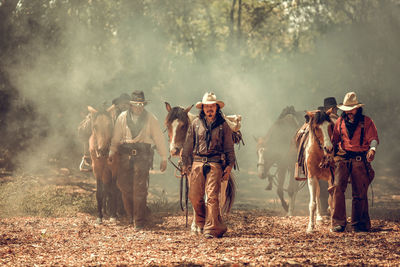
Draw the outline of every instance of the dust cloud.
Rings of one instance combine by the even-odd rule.
[[[22,19],[14,28],[15,37],[24,37],[19,54],[7,54],[6,71],[12,85],[18,92],[19,97],[13,104],[13,108],[29,103],[36,115],[30,128],[24,128],[32,137],[23,152],[18,155],[18,167],[25,170],[41,170],[48,162],[49,158],[60,156],[77,169],[82,147],[77,138],[77,126],[85,115],[87,105],[98,107],[105,103],[111,106],[111,100],[124,92],[130,93],[134,90],[143,90],[150,103],[147,108],[154,113],[162,125],[166,114],[164,101],[177,105],[188,106],[200,100],[205,91],[212,91],[227,104],[223,111],[227,114],[239,114],[243,116],[242,131],[246,145],[236,151],[241,171],[237,174],[243,187],[249,181],[261,189],[255,194],[263,194],[264,181],[260,181],[255,175],[257,158],[253,136],[264,136],[284,107],[292,105],[299,111],[314,109],[322,105],[325,97],[334,96],[339,104],[347,91],[355,91],[360,101],[366,104],[365,113],[373,118],[377,126],[381,141],[375,164],[378,171],[393,167],[399,156],[400,148],[393,148],[400,124],[396,122],[399,112],[399,91],[400,77],[398,73],[400,61],[399,6],[378,9],[374,18],[361,24],[343,25],[323,34],[316,40],[312,52],[283,54],[266,60],[261,64],[249,65],[236,53],[220,52],[213,48],[210,57],[206,56],[196,63],[184,56],[171,57],[165,46],[172,40],[161,30],[157,31],[149,21],[137,21],[121,18],[117,29],[110,31],[112,36],[105,36],[104,29],[95,25],[88,25],[65,14],[65,10],[49,9],[49,17],[54,19],[53,28],[43,28],[39,23],[39,18]],[[173,174],[170,165],[167,176]]]

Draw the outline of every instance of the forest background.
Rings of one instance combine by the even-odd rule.
[[[243,132],[246,145],[237,151],[240,166],[245,170],[255,170],[256,159],[253,136],[263,136],[285,106],[292,105],[299,111],[320,107],[325,97],[334,96],[340,103],[347,91],[355,91],[360,101],[366,104],[365,113],[374,119],[379,132],[380,144],[374,166],[379,174],[388,172],[398,178],[400,149],[396,144],[398,140],[400,107],[399,103],[400,61],[400,2],[393,0],[350,0],[346,1],[294,0],[267,1],[259,0],[66,0],[0,0],[0,168],[7,170],[39,171],[52,162],[58,161],[62,167],[77,169],[83,148],[77,137],[77,126],[87,113],[87,105],[99,107],[105,100],[109,106],[112,100],[124,92],[130,93],[134,90],[143,90],[150,101],[148,109],[155,113],[162,124],[166,114],[164,100],[176,105],[188,106],[200,100],[205,91],[214,91],[226,104],[225,113],[243,115]]]

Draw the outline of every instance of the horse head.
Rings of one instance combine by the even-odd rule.
[[[331,137],[333,132],[333,122],[330,117],[330,113],[329,109],[327,112],[317,110],[319,111],[307,111],[306,115],[306,119],[308,122],[310,128],[311,136],[316,143],[319,147],[324,153],[324,155],[332,155],[333,151],[333,146],[331,141]]]
[[[169,141],[169,150],[171,156],[179,156],[184,144],[186,137],[187,131],[189,127],[191,119],[191,114],[188,113],[194,105],[189,106],[185,108],[179,106],[173,107],[167,102],[165,102],[166,108],[168,112],[165,121],[165,125],[167,129],[168,133]]]
[[[91,114],[92,118],[92,135],[90,139],[90,147],[95,150],[96,154],[98,158],[102,156],[104,157],[108,156],[108,153],[110,145],[113,132],[113,121],[109,109],[105,110],[101,110],[99,111],[92,107],[88,105],[88,109]]]
[[[257,174],[260,179],[265,179],[267,175],[267,171],[265,165],[265,158],[264,154],[265,150],[265,138],[263,137],[254,137],[254,138],[256,142],[257,155],[258,159],[257,164]]]

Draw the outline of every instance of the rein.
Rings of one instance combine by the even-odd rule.
[[[174,172],[174,176],[177,178],[180,178],[180,206],[182,211],[185,211],[186,221],[185,227],[189,226],[188,225],[188,179],[186,174],[182,174],[182,162],[180,159],[176,165],[172,160],[170,155],[168,158],[168,160],[175,168]],[[183,180],[185,180],[185,209],[183,206],[183,200],[182,202],[183,196]],[[177,171],[181,172],[180,173],[180,176],[177,175]]]

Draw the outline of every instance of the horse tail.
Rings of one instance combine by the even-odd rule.
[[[229,213],[234,203],[234,202],[236,195],[236,186],[235,177],[233,173],[231,173],[229,178],[225,193],[225,201],[221,209],[222,213],[224,214]]]

